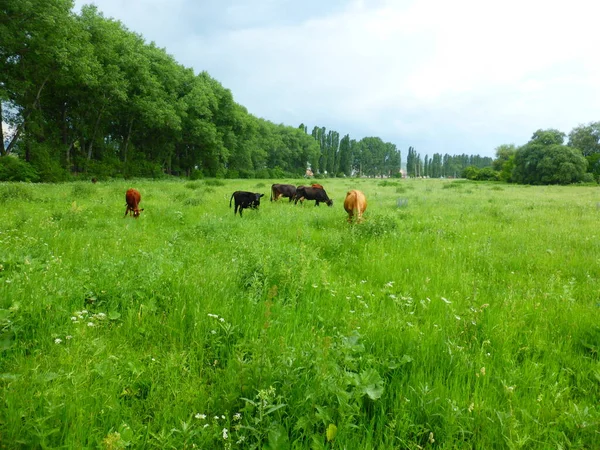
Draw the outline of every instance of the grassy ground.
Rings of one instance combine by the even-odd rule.
[[[600,291],[599,193],[597,187],[534,187],[452,180],[347,180],[323,182],[334,203],[333,207],[268,202],[271,181],[249,180],[158,182],[147,181],[46,185],[0,184],[0,448],[317,448],[362,449],[417,448],[597,448],[600,438]],[[348,225],[342,204],[349,187],[364,191],[369,203],[363,224]],[[228,200],[235,189],[265,193],[260,209],[235,217]],[[130,186],[140,190],[144,211],[139,219],[125,218],[125,192]]]

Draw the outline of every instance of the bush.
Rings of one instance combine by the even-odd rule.
[[[55,183],[69,180],[70,174],[61,165],[59,160],[52,156],[54,151],[43,144],[32,144],[31,159],[31,164],[35,169],[39,175],[39,181]]]
[[[0,157],[0,181],[10,181],[33,182],[39,181],[39,176],[35,168],[28,163],[16,157],[10,156]]]
[[[192,180],[197,180],[202,179],[204,178],[204,174],[202,171],[202,170],[193,169],[190,174],[189,179]]]

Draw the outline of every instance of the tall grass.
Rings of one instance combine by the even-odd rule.
[[[0,184],[0,448],[332,448],[365,449],[398,448],[596,448],[600,439],[600,321],[597,189],[590,187],[532,187],[435,180],[407,180],[384,183],[374,180],[328,180],[325,186],[335,206],[268,202],[270,181],[247,180],[174,182],[141,181],[50,185]],[[369,203],[363,224],[348,225],[343,207],[345,192],[355,186],[365,192]],[[228,200],[235,189],[265,193],[260,209],[235,217]],[[139,219],[125,218],[124,193],[131,186],[141,191],[143,212]]]

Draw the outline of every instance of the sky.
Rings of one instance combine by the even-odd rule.
[[[597,31],[600,1],[588,0],[268,0],[75,0],[75,13],[85,4],[94,4],[105,17],[119,20],[126,28],[165,49],[177,62],[198,72],[206,71],[233,93],[234,100],[256,116],[295,127],[303,123],[310,129],[317,125],[358,140],[371,135],[396,145],[405,157],[409,145],[422,155],[440,153],[494,156],[496,147],[503,144],[524,145],[538,129],[556,128],[568,134],[576,126],[600,120],[600,36]]]

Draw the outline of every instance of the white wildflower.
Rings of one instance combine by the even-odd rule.
[[[215,314],[208,313],[208,316],[212,318],[218,318],[219,316]]]
[[[196,419],[202,419],[202,420],[206,419],[206,415],[204,414],[197,413],[195,416]]]
[[[233,417],[233,419],[237,421],[241,420],[241,416],[242,417],[240,413],[236,413]]]
[[[62,343],[62,339],[58,338],[57,338],[54,340],[55,344],[60,344]]]
[[[218,416],[214,416],[215,421],[216,420],[219,420],[219,417]]]
[[[228,430],[227,428],[223,428],[222,432],[223,438],[224,440],[228,439]]]
[[[236,444],[240,444],[244,442],[246,438],[244,438],[246,437],[242,435],[241,437],[240,435],[240,437],[236,443]]]
[[[211,330],[211,334],[214,334],[212,335],[216,334],[216,330]]]
[[[89,327],[93,327],[96,325],[92,322],[88,322],[87,325]]]
[[[219,320],[221,322],[225,322],[225,319],[221,317]]]
[[[459,320],[460,322],[461,318],[461,317],[457,315],[455,315],[456,320]]]
[[[71,335],[68,335],[64,338],[68,340],[72,339],[72,336]]]
[[[77,320],[78,318],[74,316],[72,316],[71,319],[71,321],[76,322],[77,322]]]
[[[363,284],[367,282],[367,280],[361,280],[361,284]]]
[[[221,419],[225,420],[226,418],[224,414],[223,416],[222,414]]]
[[[391,287],[389,288],[393,287],[394,281],[390,281],[384,285],[387,287]]]
[[[208,424],[206,424],[202,427],[205,428],[206,428],[210,425]]]

